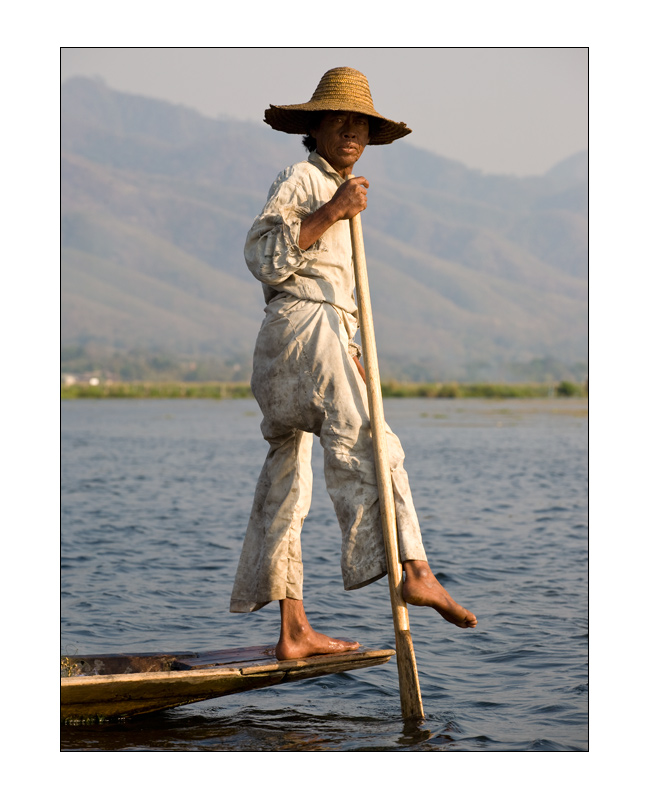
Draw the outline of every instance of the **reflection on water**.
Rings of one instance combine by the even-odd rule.
[[[63,749],[360,751],[381,750],[586,750],[587,652],[586,401],[573,399],[512,401],[401,399],[386,401],[386,418],[402,440],[427,552],[438,577],[454,596],[478,615],[480,625],[473,632],[457,629],[425,609],[411,609],[410,620],[427,722],[418,731],[403,731],[395,659],[386,665],[213,700],[117,724],[62,728]],[[229,593],[257,477],[267,450],[259,431],[260,416],[253,400],[64,401],[63,406],[62,653],[207,649],[272,643],[277,639],[278,609],[271,606],[249,615],[228,614]],[[386,579],[349,594],[342,589],[339,569],[340,533],[322,478],[319,447],[314,447],[314,501],[303,532],[306,607],[313,627],[375,647],[392,647],[392,621]]]

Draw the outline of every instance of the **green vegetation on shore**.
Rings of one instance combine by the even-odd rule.
[[[217,399],[248,398],[253,396],[249,384],[221,382],[208,382],[204,383],[194,382],[107,382],[94,385],[86,383],[78,383],[61,386],[61,399],[91,398],[184,398]]]
[[[390,382],[382,385],[382,393],[384,397],[418,397],[441,398],[527,398],[580,396],[587,397],[587,387],[567,381],[562,381],[556,384],[505,384],[483,383],[400,383]]]
[[[248,383],[209,382],[149,382],[145,383],[107,382],[98,384],[78,383],[61,386],[61,399],[94,398],[185,398],[218,399],[249,398],[253,396]],[[401,383],[391,382],[381,385],[384,398],[408,397],[447,398],[528,398],[557,397],[587,397],[587,387],[566,380],[554,385],[532,384],[515,384],[413,383]]]

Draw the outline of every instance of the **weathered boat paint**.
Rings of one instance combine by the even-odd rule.
[[[61,719],[65,722],[98,721],[149,713],[244,691],[386,663],[396,651],[388,649],[376,650],[365,648],[334,655],[322,655],[279,662],[275,657],[273,646],[243,648],[202,653],[191,652],[160,654],[153,653],[135,654],[124,653],[65,657],[61,659]]]

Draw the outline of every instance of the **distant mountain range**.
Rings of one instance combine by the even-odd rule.
[[[82,359],[125,364],[137,354],[196,364],[212,362],[221,378],[248,377],[255,338],[263,317],[262,288],[249,272],[243,258],[243,243],[250,225],[263,206],[269,186],[283,167],[307,157],[299,137],[278,133],[263,124],[206,118],[187,108],[111,90],[100,81],[76,77],[63,84],[61,97],[62,335],[64,367]],[[369,205],[362,218],[382,378],[421,380],[542,379],[587,371],[587,153],[578,153],[540,177],[526,178],[487,175],[401,141],[392,145],[367,148],[355,171],[370,180]]]

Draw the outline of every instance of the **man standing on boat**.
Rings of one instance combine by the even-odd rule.
[[[315,632],[308,623],[302,599],[301,529],[310,507],[312,433],[318,436],[323,447],[326,485],[335,507],[343,538],[341,565],[345,590],[355,590],[387,574],[367,398],[359,346],[352,340],[358,328],[349,220],[366,208],[369,183],[364,177],[351,177],[352,170],[367,145],[388,144],[412,132],[406,125],[382,117],[374,108],[366,76],[346,66],[325,72],[309,103],[268,108],[264,120],[276,130],[302,135],[310,157],[282,171],[271,187],[265,207],[253,223],[244,248],[249,270],[263,283],[266,315],[255,347],[252,388],[264,416],[261,430],[270,447],[259,479],[232,593],[230,611],[251,612],[277,599],[281,607],[281,634],[275,651],[279,660],[354,650],[360,645]],[[428,565],[398,438],[387,428],[387,440],[395,501],[400,555],[404,570],[403,597],[408,604],[433,607],[444,619],[462,628],[476,627],[476,616],[455,602],[437,580]]]

